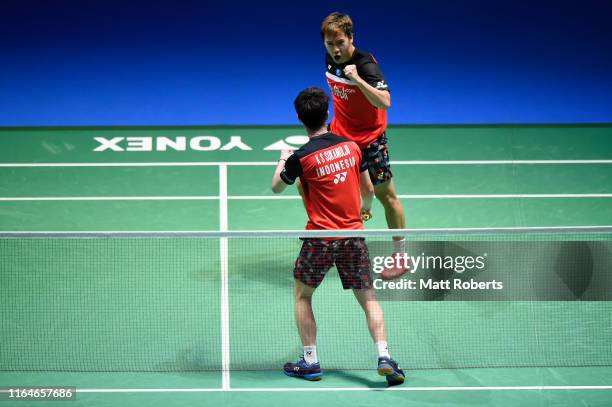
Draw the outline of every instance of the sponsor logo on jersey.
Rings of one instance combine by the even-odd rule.
[[[386,81],[378,81],[376,85],[376,89],[387,89],[388,87],[388,85],[384,82]]]
[[[334,184],[337,184],[345,181],[346,179],[347,172],[346,171],[335,175],[334,180]]]
[[[348,100],[349,96],[349,94],[354,93],[356,93],[356,90],[351,88],[345,87],[340,87],[336,84],[334,84],[332,88],[334,95],[344,100]]]

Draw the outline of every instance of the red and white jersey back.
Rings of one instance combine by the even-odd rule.
[[[285,168],[281,173],[281,177],[285,183],[292,184],[299,176],[304,193],[304,199],[309,219],[305,229],[363,229],[363,224],[360,213],[360,173],[365,170],[360,149],[356,143],[332,133],[327,133],[313,138],[286,160]]]

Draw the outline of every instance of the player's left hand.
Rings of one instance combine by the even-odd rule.
[[[284,149],[286,150],[281,150],[280,157],[280,159],[285,160],[289,158],[293,153],[293,150],[291,149]]]
[[[344,69],[344,75],[348,78],[356,81],[360,78],[357,71],[356,65],[352,64],[353,65],[347,65]]]

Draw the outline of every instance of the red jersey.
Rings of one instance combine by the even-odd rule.
[[[334,109],[334,116],[330,125],[331,131],[355,141],[362,150],[378,138],[385,130],[387,126],[387,112],[372,105],[358,87],[355,82],[345,77],[343,71],[346,65],[355,64],[360,77],[376,89],[389,90],[382,73],[376,61],[372,55],[356,48],[349,62],[337,65],[327,53],[326,62],[326,78],[332,94]]]
[[[312,138],[286,160],[285,167],[279,176],[287,184],[292,185],[299,176],[304,192],[304,199],[309,219],[305,229],[363,229],[363,224],[360,212],[361,203],[360,199],[360,172],[367,170],[366,163],[362,158],[362,154],[356,143],[332,133],[328,133]]]

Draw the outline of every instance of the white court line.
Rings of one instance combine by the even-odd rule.
[[[265,162],[265,161],[260,162],[123,162],[117,162],[111,163],[107,162],[93,163],[0,163],[0,167],[107,167],[184,167],[207,166],[217,166],[221,165],[234,166],[273,166],[278,163],[274,161]],[[391,161],[391,165],[525,165],[568,164],[612,164],[612,160],[606,159],[594,159],[592,160],[439,160]]]
[[[221,237],[220,242],[220,305],[221,339],[221,346],[222,354],[221,358],[222,378],[222,390],[230,390],[230,338],[229,305],[229,289],[228,285],[229,281],[229,245],[227,237]],[[228,190],[227,173],[227,165],[219,165],[219,193],[220,197],[219,206],[219,230],[223,232],[227,231],[229,227],[228,216],[228,205],[227,194]]]
[[[391,161],[391,164],[400,165],[517,165],[550,164],[612,164],[612,160],[601,159],[597,160],[457,160],[425,161]]]
[[[267,196],[263,195],[261,196],[232,196],[228,197],[228,199],[233,200],[249,200],[253,199],[260,200],[301,200],[302,198],[298,195],[269,195]]]
[[[123,197],[0,197],[0,202],[5,201],[196,201],[224,199],[227,200],[300,200],[302,197],[295,195],[271,195],[269,196],[227,196],[223,197],[219,196],[145,196]],[[539,198],[612,198],[612,193],[598,193],[594,194],[451,194],[397,195],[402,199],[488,199]]]
[[[231,165],[238,166],[265,166],[276,165],[278,162],[127,162],[123,163],[119,162],[114,163],[104,162],[99,163],[0,163],[0,167],[186,167],[209,166]]]
[[[556,390],[612,390],[612,385],[605,385],[601,386],[498,386],[466,387],[419,387],[399,386],[387,388],[353,387],[315,388],[231,388],[227,389],[219,388],[191,388],[169,389],[77,389],[77,393],[195,393],[200,392],[204,393],[209,392],[335,392],[368,391],[406,391],[410,392],[435,391],[529,391]]]
[[[196,200],[200,201],[203,200],[216,200],[221,198],[218,196],[126,196],[122,197],[112,196],[106,197],[0,197],[0,201],[151,201]]]
[[[478,199],[485,198],[489,199],[506,198],[612,198],[612,193],[599,193],[597,194],[421,194],[410,194],[396,195],[400,198],[405,199]],[[231,196],[227,199],[234,200],[264,200],[287,199],[293,199],[298,200],[302,198],[299,196]]]

